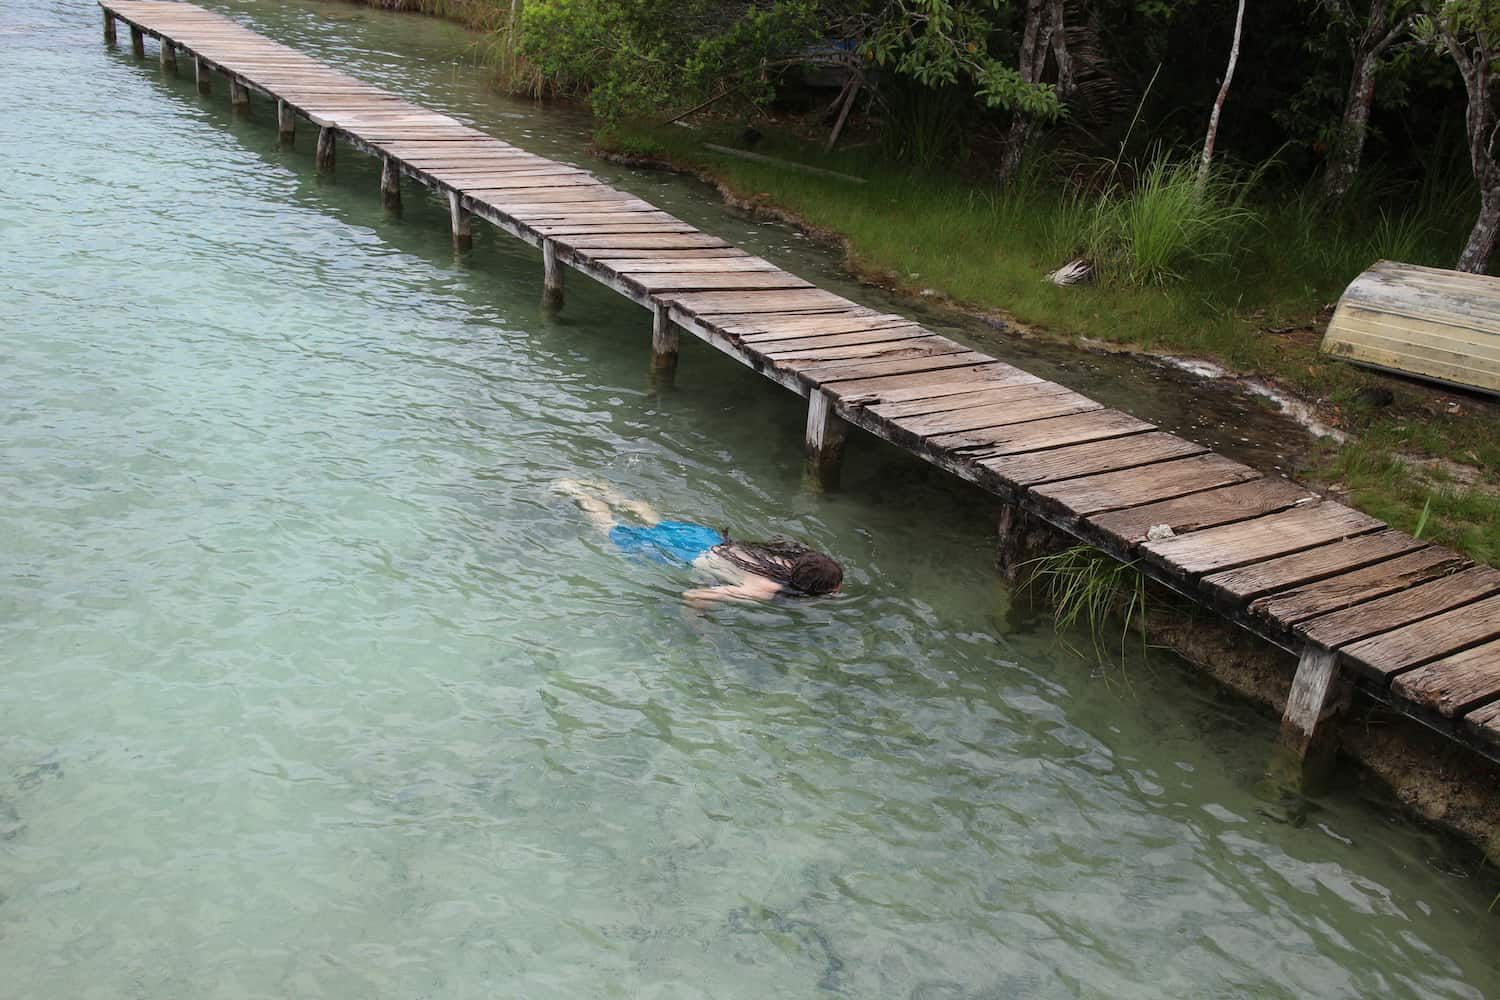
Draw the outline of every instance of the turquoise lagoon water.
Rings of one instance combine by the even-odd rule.
[[[645,313],[575,275],[561,315],[542,313],[537,254],[485,231],[469,259],[452,257],[441,207],[410,195],[403,220],[382,217],[372,165],[345,150],[335,184],[315,180],[306,141],[283,153],[264,105],[237,122],[226,104],[100,43],[98,9],[82,0],[0,1],[0,193],[0,994],[8,998],[493,997],[1478,997],[1500,991],[1487,892],[1453,872],[1442,843],[1350,791],[1332,794],[1301,828],[1271,822],[1253,794],[1272,724],[1218,698],[1171,658],[1134,658],[1125,671],[1102,672],[1044,626],[1013,626],[991,566],[992,512],[984,498],[890,449],[856,439],[842,492],[820,497],[800,481],[801,409],[789,395],[696,344],[686,345],[677,389],[652,389]],[[751,536],[784,533],[829,549],[850,567],[847,595],[818,603],[691,612],[677,598],[689,577],[620,559],[549,486],[561,475],[604,478],[670,512]],[[495,98],[461,59],[466,39],[449,26],[347,7],[237,2],[218,6],[332,62],[545,153],[578,160],[587,129],[579,117]],[[789,233],[729,217],[694,184],[600,168],[697,222],[822,277],[832,264]]]

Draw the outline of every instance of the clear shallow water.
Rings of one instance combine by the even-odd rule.
[[[1272,725],[1217,700],[1171,659],[1135,660],[1126,683],[1100,675],[1048,631],[1011,629],[990,566],[991,517],[984,498],[872,441],[852,443],[845,493],[820,498],[800,485],[800,409],[788,395],[691,342],[674,392],[651,391],[645,313],[575,275],[561,316],[542,316],[538,256],[482,230],[474,256],[454,262],[441,209],[411,196],[401,222],[380,215],[371,164],[346,151],[333,186],[315,181],[307,148],[280,153],[263,106],[248,124],[155,67],[103,49],[92,4],[0,2],[0,150],[0,421],[0,960],[6,997],[543,997],[1482,996],[1500,991],[1485,892],[1442,873],[1443,845],[1351,794],[1332,795],[1302,829],[1261,817],[1253,791]],[[548,487],[562,475],[602,477],[677,514],[756,536],[780,531],[827,547],[850,567],[849,595],[831,603],[690,613],[675,596],[690,580],[616,557]],[[584,135],[579,120],[492,98],[452,58],[463,37],[445,25],[336,6],[225,4],[271,34],[543,152],[574,158]],[[691,184],[623,174],[634,190],[811,273],[829,265],[785,232],[728,218]]]

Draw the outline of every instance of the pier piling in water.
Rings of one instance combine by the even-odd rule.
[[[278,102],[278,132],[290,141],[293,106],[319,125],[316,164],[320,175],[333,172],[336,136],[382,161],[382,203],[392,205],[402,174],[448,199],[454,247],[462,251],[472,241],[471,212],[544,253],[544,304],[561,303],[565,263],[652,312],[652,368],[669,374],[676,364],[682,330],[808,400],[805,459],[820,485],[837,483],[848,426],[852,425],[972,484],[1024,515],[1090,545],[1280,648],[1302,653],[1279,744],[1299,763],[1317,758],[1354,681],[1395,709],[1496,760],[1500,760],[1500,572],[1238,462],[920,326],[910,318],[880,312],[818,287],[585,172],[516,147],[453,118],[406,102],[193,4],[103,0],[105,41],[114,45],[117,20],[131,26],[133,49],[146,32],[175,47],[194,59],[199,92],[210,93],[210,66],[224,66],[236,107],[252,89]]]
[[[380,185],[380,190],[382,207],[389,213],[400,214],[402,208],[400,178],[400,169],[396,160],[390,156],[384,156],[382,160],[382,169]]]
[[[278,100],[277,105],[278,137],[282,145],[289,146],[293,144],[295,136],[295,113],[290,105],[283,100]]]
[[[559,308],[563,302],[563,270],[558,256],[556,242],[547,238],[542,245],[544,269],[544,285],[543,296],[544,304],[552,308]]]
[[[833,396],[822,390],[814,390],[808,394],[808,408],[805,439],[807,468],[814,481],[824,489],[835,489],[838,485],[841,471],[843,447],[847,435],[848,423],[835,411]]]
[[[335,165],[336,142],[334,129],[329,126],[320,126],[316,147],[315,162],[317,172],[321,175],[330,176],[334,173]]]
[[[133,26],[130,28],[132,56],[137,59],[144,59],[145,54],[144,41],[144,33],[139,27]]]
[[[1283,783],[1300,786],[1307,780],[1315,780],[1326,769],[1334,753],[1333,722],[1348,706],[1352,695],[1352,683],[1339,666],[1337,652],[1309,644],[1302,651],[1285,708],[1278,738],[1277,756],[1295,776],[1284,771],[1279,777]]]
[[[249,114],[250,106],[250,97],[248,88],[236,78],[230,76],[228,82],[232,109],[236,115],[245,116]]]
[[[175,76],[177,69],[176,46],[166,39],[162,39],[159,49],[159,56],[161,71],[166,75]]]
[[[195,56],[194,62],[195,66],[195,74],[197,91],[204,96],[212,93],[212,80],[211,69],[206,60],[199,56]]]
[[[455,251],[466,252],[472,248],[472,215],[463,207],[460,192],[449,189],[448,194],[452,238]]]
[[[677,327],[670,319],[668,309],[662,305],[656,305],[653,310],[652,361],[653,376],[661,383],[670,384],[675,374],[678,361],[680,345],[680,335]]]

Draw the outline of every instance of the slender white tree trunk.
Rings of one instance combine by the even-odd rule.
[[[1197,178],[1197,188],[1200,196],[1206,188],[1212,161],[1217,131],[1222,108],[1227,97],[1238,60],[1245,4],[1245,0],[1239,0],[1231,49],[1226,72],[1211,112]]]

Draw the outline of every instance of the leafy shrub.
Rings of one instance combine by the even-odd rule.
[[[761,71],[782,57],[806,47],[818,34],[817,6],[809,0],[774,0],[769,5],[693,0],[673,5],[668,17],[654,0],[533,0],[524,10],[519,40],[520,52],[548,83],[553,94],[589,98],[596,116],[606,122],[677,106],[735,85],[752,100],[769,100],[774,77]]]

